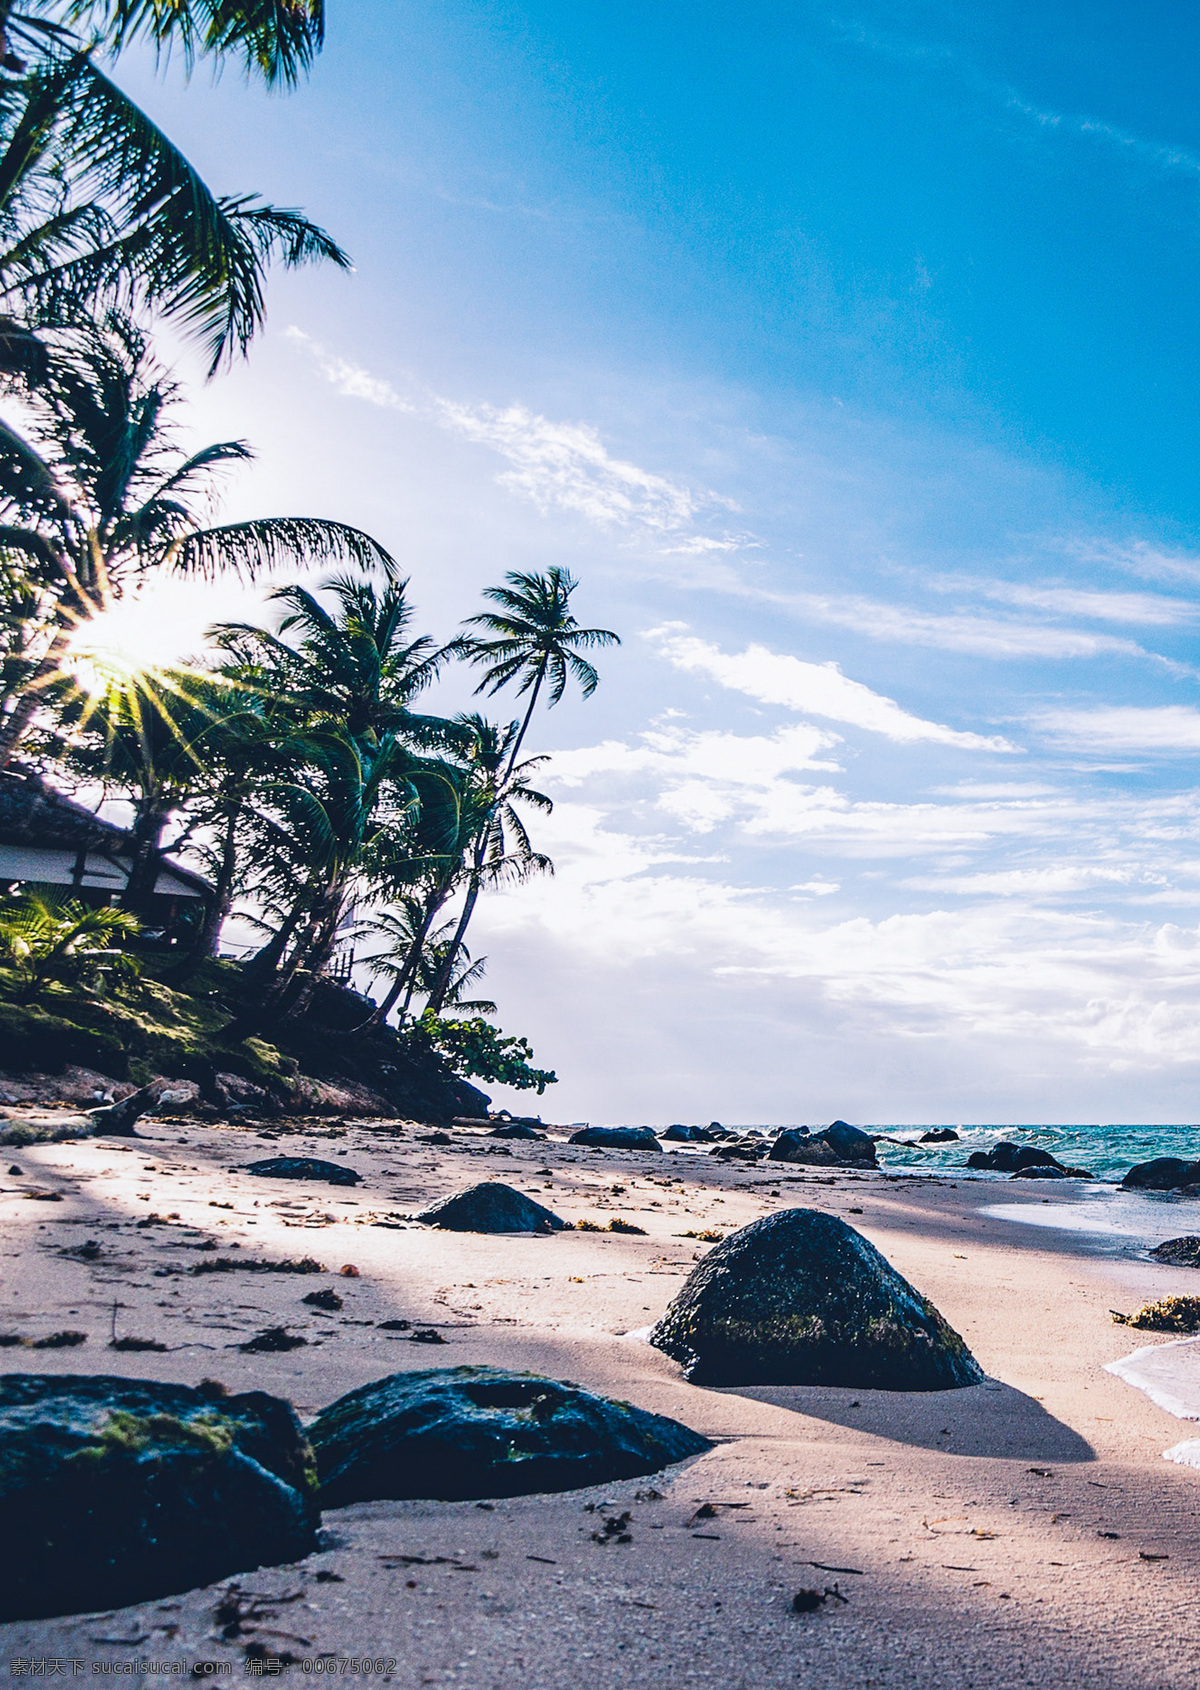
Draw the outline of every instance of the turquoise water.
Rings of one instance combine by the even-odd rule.
[[[1161,1156],[1200,1159],[1200,1124],[1134,1125],[1013,1125],[933,1123],[928,1126],[889,1126],[885,1124],[855,1123],[871,1134],[885,1135],[876,1147],[879,1166],[890,1171],[953,1173],[971,1178],[1005,1180],[1010,1176],[965,1169],[966,1157],[975,1150],[985,1151],[1003,1140],[1044,1148],[1065,1165],[1087,1169],[1100,1180],[1117,1181],[1135,1164]],[[949,1124],[959,1133],[959,1142],[923,1146],[916,1142],[922,1133]],[[825,1125],[810,1123],[810,1131]]]

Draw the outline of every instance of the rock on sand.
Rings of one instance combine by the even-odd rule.
[[[488,1233],[532,1233],[563,1230],[568,1225],[551,1210],[512,1187],[498,1182],[483,1182],[443,1200],[417,1216],[423,1223],[449,1230]]]
[[[0,1586],[0,1619],[13,1620],[111,1608],[191,1589],[235,1572],[297,1560],[315,1551],[317,1519],[310,1453],[291,1405],[261,1392],[226,1397],[187,1386],[114,1377],[11,1374],[0,1378],[0,1537],[13,1556]]]
[[[325,1409],[307,1429],[317,1456],[322,1506],[337,1507],[365,1500],[431,1498],[449,1501],[560,1491],[648,1474],[711,1448],[708,1440],[674,1420],[597,1396],[570,1384],[522,1372],[465,1365],[458,1368],[399,1373],[347,1394]]]
[[[312,1181],[344,1186],[358,1184],[362,1176],[352,1168],[317,1158],[279,1156],[248,1164],[245,1171],[263,1177]]]
[[[612,1148],[657,1151],[662,1152],[662,1147],[652,1129],[648,1127],[587,1127],[577,1131],[570,1136],[568,1143],[598,1148]]]
[[[791,1209],[757,1220],[719,1244],[695,1270],[650,1335],[650,1342],[679,1362],[692,1383],[717,1385],[792,1384],[916,1391],[949,1389],[980,1383],[985,1376],[964,1343],[927,1299],[920,1295],[867,1240],[840,1219],[811,1209]]]

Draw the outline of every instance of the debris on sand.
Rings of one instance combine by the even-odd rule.
[[[291,1258],[276,1262],[255,1259],[217,1256],[193,1265],[187,1272],[192,1276],[199,1276],[237,1271],[271,1273],[321,1274],[326,1271],[323,1265],[311,1257]]]
[[[18,1115],[0,1114],[0,1144],[14,1146],[62,1142],[105,1135],[136,1136],[135,1121],[156,1102],[163,1085],[162,1080],[156,1080],[121,1100],[78,1114],[29,1111]]]
[[[362,1176],[352,1168],[318,1158],[281,1156],[264,1159],[247,1165],[244,1171],[262,1177],[319,1182],[341,1186],[352,1186],[360,1183]]]
[[[865,1238],[838,1217],[799,1207],[769,1215],[737,1231],[706,1255],[651,1333],[649,1342],[681,1363],[690,1382],[708,1384],[817,1384],[895,1390],[941,1390],[977,1384],[985,1377],[963,1341],[926,1298],[914,1289]]]
[[[291,1405],[260,1392],[222,1398],[186,1386],[113,1377],[10,1374],[0,1378],[0,1536],[19,1547],[0,1586],[0,1620],[26,1619],[115,1608],[200,1586],[239,1570],[299,1560],[316,1549],[317,1513],[312,1499],[308,1450]]]
[[[492,1368],[463,1367],[396,1374],[350,1393],[323,1410],[307,1430],[317,1457],[323,1506],[334,1507],[372,1499],[432,1498],[458,1500],[558,1491],[648,1474],[712,1447],[708,1440],[673,1420],[607,1399],[570,1384],[532,1374]]]
[[[1200,1296],[1174,1295],[1147,1305],[1132,1316],[1110,1310],[1114,1322],[1143,1330],[1189,1334],[1200,1333]]]
[[[306,1294],[301,1300],[305,1304],[331,1312],[340,1311],[344,1306],[344,1301],[331,1287]]]
[[[497,1182],[483,1182],[445,1199],[415,1217],[425,1224],[449,1230],[488,1233],[532,1233],[564,1230],[568,1224],[549,1209],[510,1186]]]
[[[283,1326],[275,1326],[262,1331],[246,1342],[236,1346],[241,1352],[250,1354],[283,1352],[305,1346],[308,1341],[302,1335],[291,1333]]]

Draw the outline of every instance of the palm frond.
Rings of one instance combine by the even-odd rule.
[[[226,571],[251,580],[269,570],[286,565],[314,565],[332,560],[353,562],[364,568],[379,568],[392,575],[396,563],[382,546],[362,531],[342,523],[312,518],[267,518],[217,526],[193,532],[172,543],[162,559],[180,573],[193,572],[210,579]]]
[[[115,51],[138,37],[149,40],[162,58],[178,47],[190,74],[197,57],[240,58],[247,76],[257,72],[269,86],[294,85],[322,47],[324,35],[324,0],[71,0],[67,14],[71,22],[101,33]]]

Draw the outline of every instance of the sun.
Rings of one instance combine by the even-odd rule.
[[[129,685],[142,676],[179,666],[196,653],[201,643],[192,617],[184,615],[176,595],[167,590],[119,601],[108,609],[80,624],[71,636],[68,655],[63,666],[82,690],[96,697]]]

